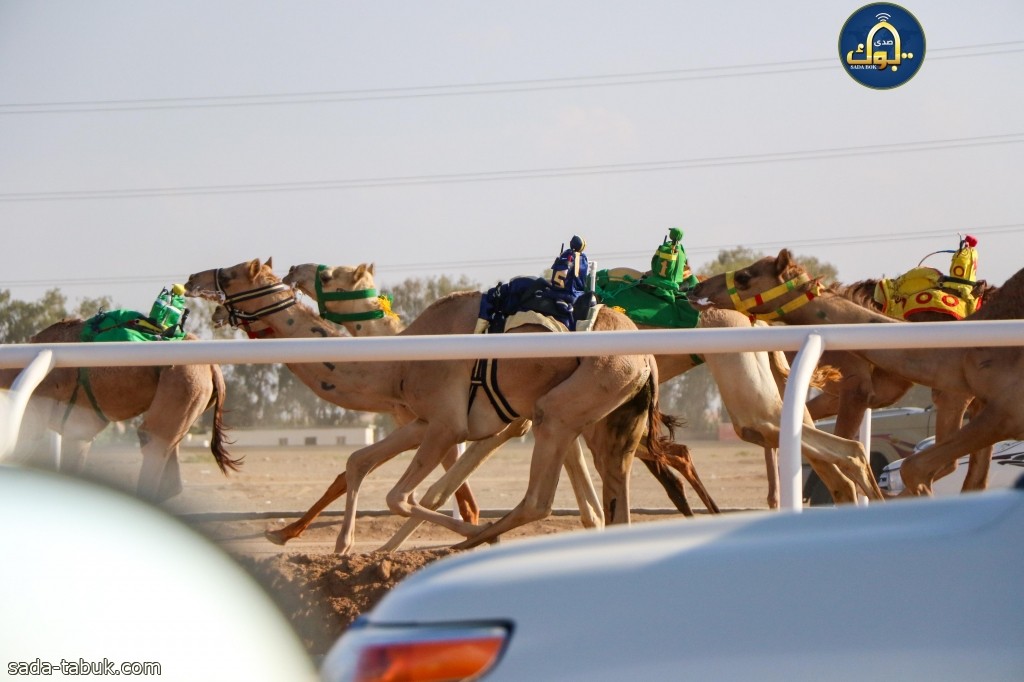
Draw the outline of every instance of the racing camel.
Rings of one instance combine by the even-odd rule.
[[[227,450],[223,417],[225,386],[220,366],[198,365],[74,368],[60,367],[51,371],[34,391],[20,434],[22,446],[37,443],[48,428],[62,435],[60,470],[81,474],[93,440],[108,424],[144,415],[138,433],[143,458],[137,485],[137,495],[159,503],[182,491],[178,457],[179,444],[195,421],[210,407],[214,407],[211,450],[220,471],[237,470],[242,460],[231,458]],[[57,343],[80,342],[86,322],[80,319],[65,319],[44,329],[30,339],[31,343]],[[21,369],[1,369],[0,388],[10,388]]]
[[[1024,353],[1019,346],[966,348],[868,350],[854,352],[869,362],[909,381],[966,398],[974,397],[982,405],[967,425],[946,439],[908,458],[900,469],[907,495],[930,495],[933,482],[942,473],[954,469],[956,460],[962,455],[982,451],[1000,440],[1024,437],[1024,407],[1017,398],[1016,388],[1024,377]],[[695,305],[740,308],[754,315],[779,310],[782,321],[791,324],[900,323],[890,317],[862,306],[834,291],[823,289],[793,258],[786,248],[775,257],[763,258],[743,269],[714,276],[699,284],[690,294]],[[964,319],[962,323],[983,320],[1020,319],[1024,314],[1024,273],[1023,269],[1010,278],[982,308]]]
[[[661,381],[679,375],[706,361],[720,388],[720,392],[737,433],[742,439],[765,447],[769,486],[769,508],[778,508],[778,472],[775,452],[778,442],[782,403],[780,390],[788,365],[781,353],[739,353],[735,354],[710,354],[703,358],[688,354],[655,356]],[[335,316],[366,315],[368,310],[378,309],[379,303],[371,296],[358,297],[350,292],[374,290],[373,264],[327,267],[311,263],[292,267],[285,280],[296,285],[317,302],[321,312]],[[807,436],[803,452],[840,502],[853,502],[856,498],[855,479],[858,487],[867,492],[873,479],[866,467],[866,458],[860,445],[814,429],[808,418]],[[691,468],[680,470],[698,493],[710,511],[717,511],[717,507],[700,482],[687,451],[677,451],[671,466]],[[704,328],[727,327],[750,327],[746,316],[727,311],[702,312],[699,326]],[[334,317],[354,333],[358,333],[359,320]],[[648,454],[641,448],[636,454],[647,463]],[[632,271],[638,279],[642,273]]]
[[[377,295],[373,263],[354,266],[330,266],[308,263],[291,267],[283,282],[299,290],[317,302],[320,316],[342,326],[353,336],[393,336],[405,330],[400,318],[391,311],[389,298]],[[666,457],[659,457],[641,445],[636,454],[661,484],[679,511],[687,516],[694,516],[682,488],[668,467],[676,469],[690,482],[710,513],[718,513],[719,509],[701,482],[686,446],[673,442],[665,442]],[[493,453],[495,449],[475,449],[464,454],[455,468],[429,488],[421,501],[424,506],[436,508],[445,502],[452,492],[452,487],[458,485]],[[584,517],[589,514],[589,501],[593,496],[591,481],[577,440],[566,461],[566,469]],[[414,518],[409,520],[381,549],[389,551],[397,549],[422,521]],[[530,427],[528,420],[520,426],[516,435],[522,436]],[[584,525],[593,526],[584,518]]]
[[[460,442],[479,440],[499,433],[508,427],[489,400],[470,400],[473,361],[322,363],[321,390],[349,409],[373,411],[407,410],[414,418],[383,439],[352,454],[346,463],[347,491],[345,518],[336,546],[337,553],[349,553],[353,546],[358,492],[362,478],[375,467],[407,449],[417,449],[411,463],[387,497],[388,507],[398,515],[423,517],[468,537],[459,547],[469,547],[492,540],[509,529],[548,516],[565,454],[581,433],[593,453],[602,482],[605,516],[612,523],[629,523],[628,478],[634,452],[646,430],[648,448],[660,452],[659,430],[673,422],[657,410],[657,369],[650,355],[618,355],[601,357],[502,360],[491,375],[512,412],[533,421],[535,440],[528,490],[522,501],[502,518],[484,528],[420,506],[413,497],[416,486],[438,465],[443,454]],[[185,286],[187,294],[217,300],[243,314],[260,314],[280,338],[308,335],[308,329],[325,329],[326,322],[299,302],[273,273],[271,264],[253,260],[227,268],[209,270],[192,275]],[[403,335],[456,333],[475,324],[481,295],[462,291],[436,301],[410,325]],[[617,330],[635,328],[626,317],[605,307],[595,322],[597,329]]]
[[[392,336],[405,329],[385,300],[377,296],[375,290],[365,288],[347,296],[342,292],[327,293],[326,298],[332,300],[349,299],[363,301],[370,307],[358,312],[329,313],[321,309],[321,317],[345,326],[352,336]],[[449,451],[441,463],[453,473],[442,480],[449,481],[458,478],[461,483],[496,449],[509,439],[523,436],[530,427],[529,421],[520,419],[496,436],[472,443],[465,454],[457,459],[457,450]],[[601,528],[604,524],[602,506],[586,468],[582,452],[577,446],[567,456],[565,464],[581,513],[581,524],[588,528]],[[322,511],[347,492],[347,477],[344,472],[339,475],[317,502],[297,520],[278,529],[264,531],[267,539],[281,546],[302,534]],[[211,317],[215,326],[231,325],[244,331],[250,339],[273,338],[276,334],[260,314],[250,314],[218,304]],[[291,367],[304,383],[319,396],[333,402],[333,394],[322,390],[323,383],[331,381],[330,377],[321,377],[316,365]],[[459,512],[465,520],[475,523],[479,520],[479,510],[468,485],[455,484]],[[434,510],[451,496],[453,490],[446,490],[442,496],[443,485],[434,484],[419,503]],[[423,521],[411,518],[386,545],[386,549],[396,549]],[[310,328],[310,336],[340,336],[333,324]],[[410,420],[410,415],[403,409],[391,413],[397,423],[402,424]]]

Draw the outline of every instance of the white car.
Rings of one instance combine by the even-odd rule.
[[[443,559],[406,579],[341,637],[321,665],[321,677],[328,682],[351,680],[714,680],[963,680],[1020,679],[1024,666],[1024,580],[1024,490],[999,490],[980,495],[889,502],[864,508],[809,509],[801,513],[753,512],[696,520],[674,520],[516,541]]]
[[[1024,472],[1024,441],[1016,440],[1007,440],[995,444],[993,448],[992,461],[990,467],[988,489],[1012,487]],[[933,495],[938,496],[946,496],[960,494],[967,468],[969,456],[965,455],[958,459],[958,465],[955,472],[937,480],[933,485]],[[904,488],[900,473],[904,459],[900,459],[886,466],[879,475],[879,485],[882,490],[894,494],[902,492]],[[921,440],[914,449],[916,453],[934,444],[934,436]]]

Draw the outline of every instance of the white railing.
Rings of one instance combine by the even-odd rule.
[[[810,376],[823,350],[880,349],[939,347],[1024,346],[1024,320],[959,323],[928,323],[801,326],[736,329],[656,330],[567,334],[465,335],[342,338],[192,341],[184,343],[136,342],[45,344],[11,344],[0,346],[0,368],[29,367],[20,377],[10,403],[23,412],[27,397],[51,367],[139,366],[177,364],[249,364],[342,361],[447,360],[476,358],[571,357],[624,353],[703,354],[766,350],[798,351],[784,397],[779,458],[782,508],[800,510],[801,504],[800,448],[803,410]],[[0,437],[0,459],[7,455],[13,429],[10,425]],[[16,413],[9,424],[20,424],[21,413]]]

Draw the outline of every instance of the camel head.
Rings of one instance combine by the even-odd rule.
[[[292,266],[282,281],[290,286],[298,289],[312,298],[316,299],[316,282],[318,278],[321,290],[326,292],[341,291],[355,291],[375,288],[374,273],[374,263],[365,263],[355,266],[326,266],[310,263],[300,265]]]
[[[224,301],[226,296],[263,285],[279,283],[279,279],[273,274],[272,258],[268,258],[265,264],[256,259],[243,262],[227,268],[215,268],[190,275],[185,285],[185,296],[202,298],[220,303]]]
[[[765,257],[744,268],[734,271],[711,276],[700,282],[690,291],[688,298],[691,304],[700,309],[716,307],[737,309],[741,307],[738,302],[771,290],[785,283],[807,275],[803,267],[796,263],[788,249],[782,249],[776,257]]]

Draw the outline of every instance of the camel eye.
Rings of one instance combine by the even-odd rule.
[[[745,271],[740,271],[736,273],[734,279],[736,284],[740,286],[747,287],[749,284],[751,279],[749,274]]]

